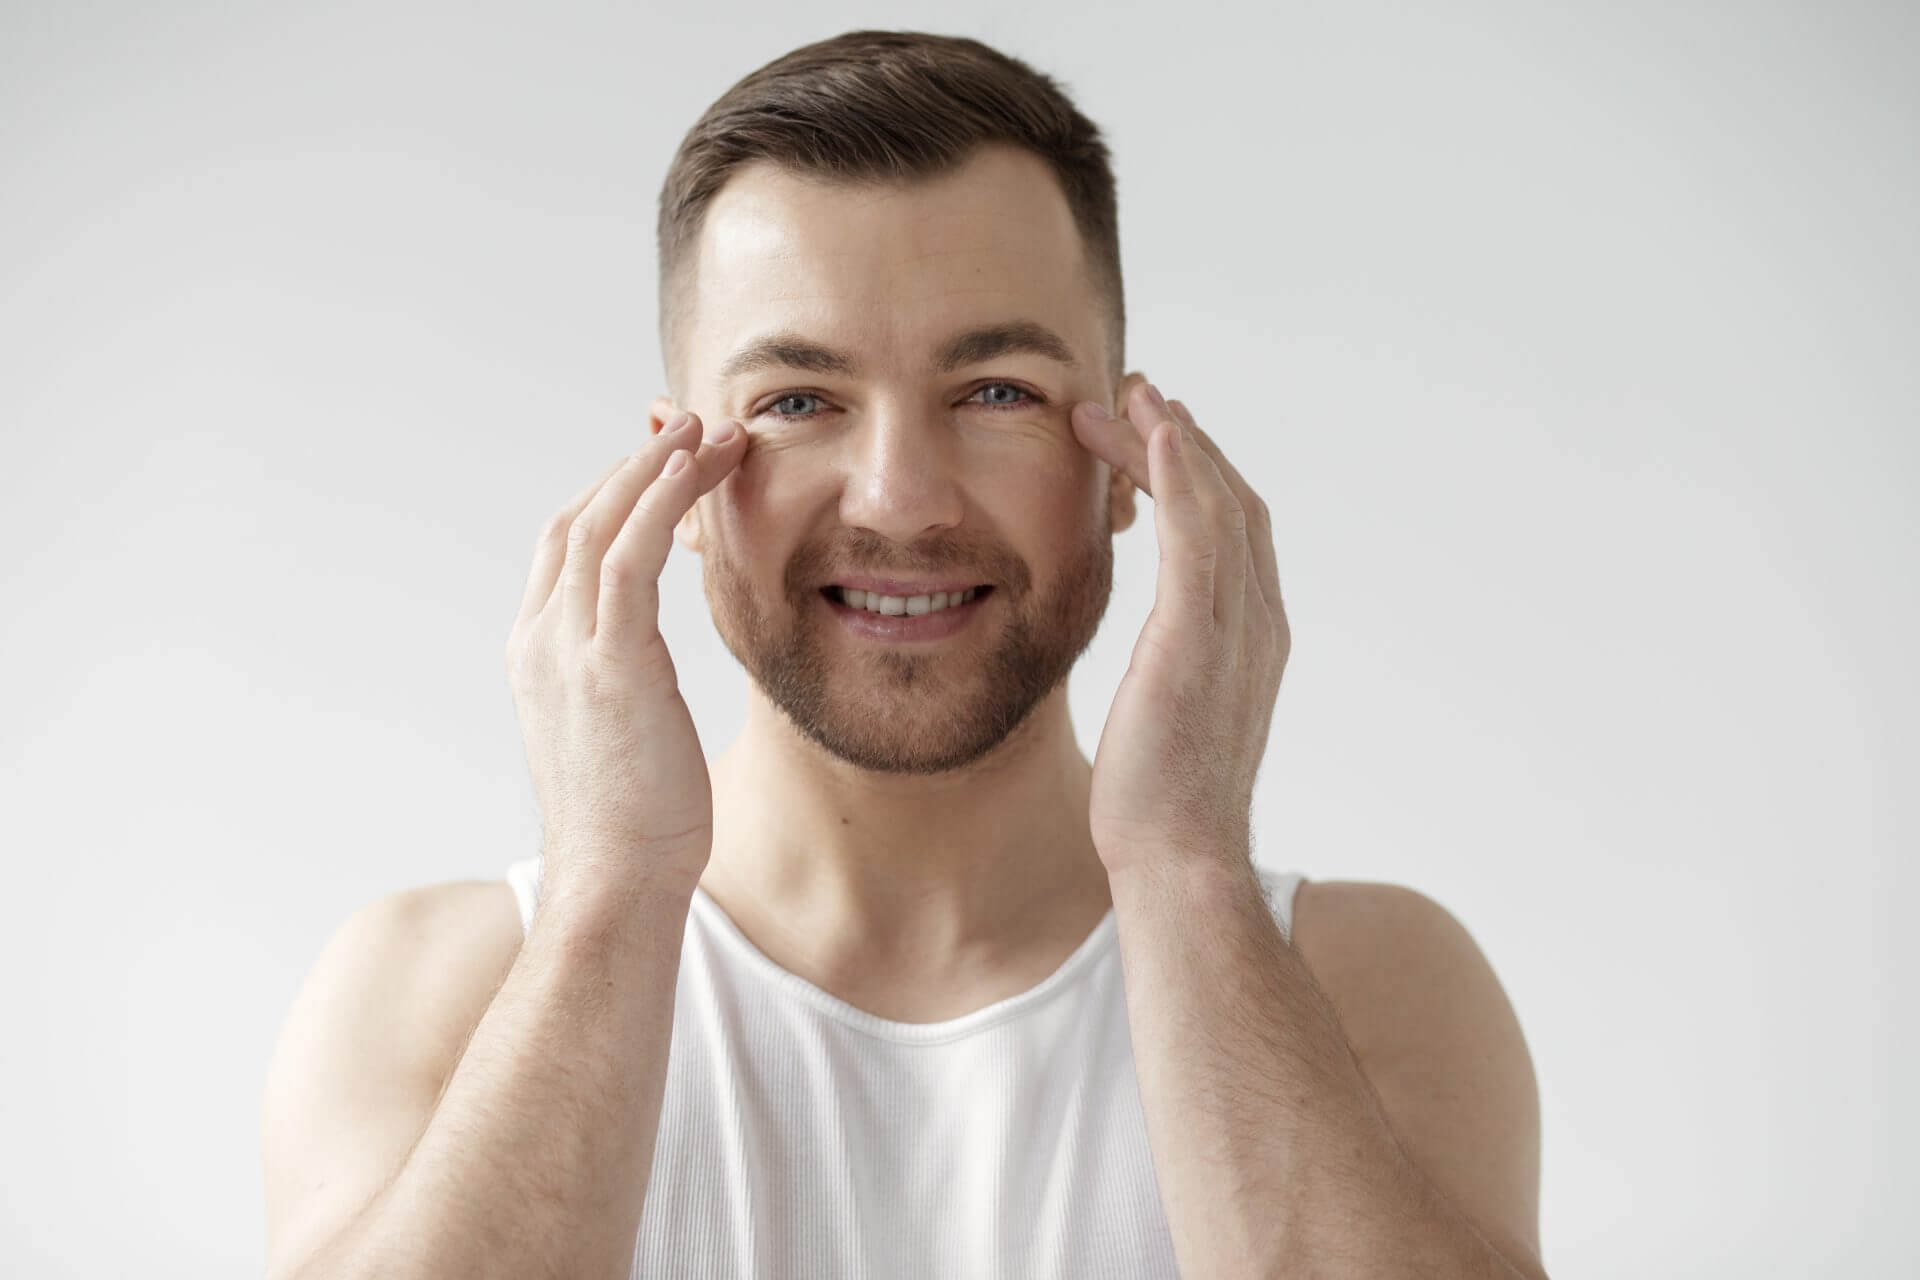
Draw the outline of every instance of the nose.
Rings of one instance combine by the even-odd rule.
[[[904,410],[882,410],[872,415],[862,429],[848,434],[840,517],[845,524],[866,528],[900,544],[908,544],[932,531],[959,523],[964,505],[955,463],[953,433],[936,418]]]

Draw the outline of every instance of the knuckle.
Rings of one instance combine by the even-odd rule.
[[[600,582],[603,590],[625,591],[631,587],[638,575],[633,565],[624,558],[617,555],[609,555],[602,563],[600,569]]]
[[[589,644],[594,668],[599,674],[595,687],[617,681],[623,697],[660,695],[677,690],[677,675],[663,640],[656,631],[642,640],[627,639],[616,643],[603,628],[596,632]]]
[[[583,549],[592,543],[596,529],[596,521],[583,515],[571,521],[568,529],[567,540],[570,549]]]

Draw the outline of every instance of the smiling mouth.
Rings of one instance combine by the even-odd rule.
[[[835,586],[821,587],[821,595],[831,602],[845,607],[861,609],[882,616],[919,616],[939,612],[978,600],[993,591],[991,584],[982,584],[957,593],[939,593],[909,597],[888,596]]]

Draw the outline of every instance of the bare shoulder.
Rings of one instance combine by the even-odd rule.
[[[1306,880],[1299,887],[1294,898],[1292,940],[1336,1010],[1357,1054],[1365,1060],[1394,1043],[1405,1024],[1410,999],[1427,1000],[1435,994],[1431,981],[1437,956],[1478,957],[1477,949],[1464,927],[1445,907],[1417,890],[1397,883],[1342,880]]]
[[[518,956],[523,930],[511,886],[501,882],[461,881],[405,889],[378,897],[349,913],[321,948],[284,1019],[265,1082],[260,1106],[270,1275],[281,1274],[337,1232],[390,1178],[423,1131],[470,1037]]]
[[[400,896],[408,921],[422,945],[448,947],[472,963],[474,971],[494,989],[517,957],[524,935],[518,904],[511,886],[504,880],[462,880],[425,885],[403,891]]]
[[[320,1013],[351,1018],[379,1036],[367,1043],[403,1042],[428,1055],[463,1043],[516,960],[524,933],[512,889],[505,881],[449,881],[401,889],[369,901],[349,914],[322,948],[293,1007],[295,1016]]]
[[[448,881],[406,889],[386,900],[387,946],[401,948],[412,963],[394,966],[400,985],[389,990],[400,1013],[420,1019],[436,1047],[457,1057],[518,956],[524,933],[512,888],[504,881]]]
[[[422,1029],[464,1042],[478,1017],[495,994],[518,955],[524,933],[512,888],[504,881],[447,881],[400,890],[368,903],[352,915],[329,942],[321,963],[365,974],[364,991],[403,1016],[424,1022]]]
[[[410,928],[417,940],[428,943],[443,942],[468,949],[477,961],[492,960],[503,973],[517,955],[524,932],[514,891],[505,880],[465,880],[436,883],[407,889],[390,896],[399,922]]]
[[[1362,956],[1368,944],[1361,935],[1371,920],[1380,889],[1397,887],[1373,882],[1305,879],[1298,885],[1293,900],[1290,938],[1318,979],[1326,982]]]
[[[1303,883],[1296,894],[1294,943],[1331,1005],[1405,1155],[1469,1218],[1481,1235],[1524,1275],[1541,1276],[1539,1232],[1541,1133],[1538,1083],[1531,1054],[1516,1012],[1487,957],[1463,923],[1441,904],[1415,889],[1391,883],[1332,881]]]
[[[1407,886],[1389,882],[1304,879],[1294,895],[1292,939],[1301,950],[1333,967],[1363,960],[1375,951],[1375,932],[1406,924],[1412,916],[1445,913],[1445,909],[1426,895]]]

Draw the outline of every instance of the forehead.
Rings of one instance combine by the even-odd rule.
[[[1041,159],[1015,147],[983,147],[955,172],[908,186],[839,185],[798,175],[763,161],[742,168],[714,197],[701,235],[688,354],[692,386],[711,386],[726,355],[759,335],[783,329],[860,351],[863,357],[903,370],[920,370],[931,348],[960,326],[1015,317],[1034,319],[1061,333],[1084,360],[1093,358],[1097,316],[1078,231],[1057,181]]]

